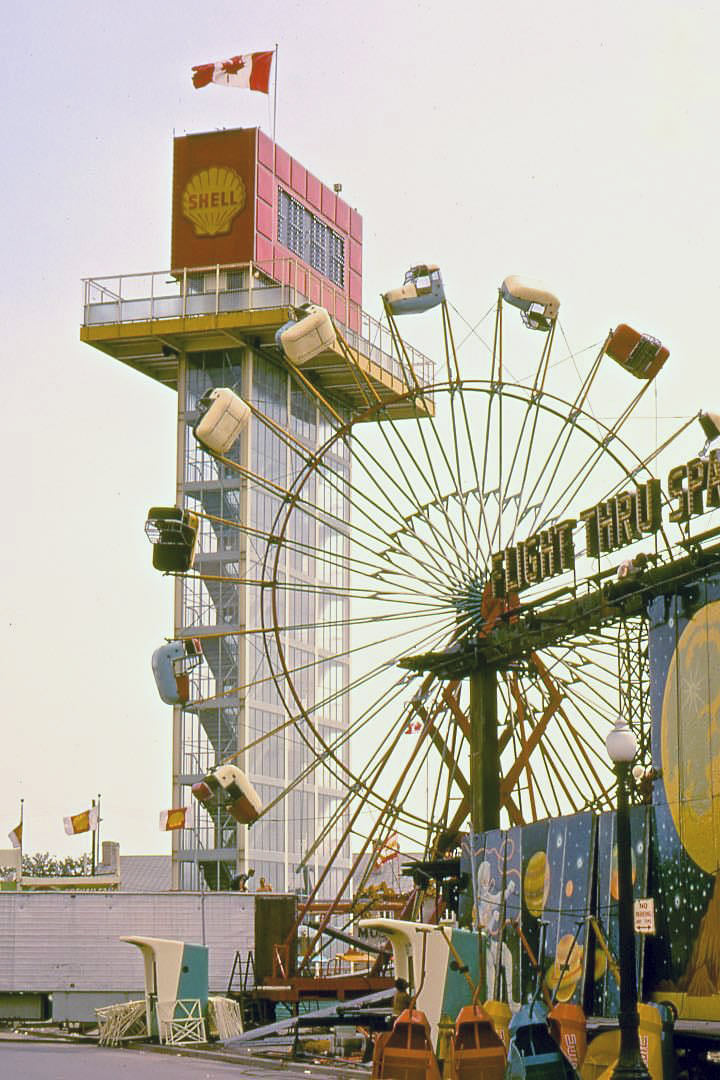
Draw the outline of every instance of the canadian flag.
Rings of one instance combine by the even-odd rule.
[[[192,67],[192,80],[195,88],[201,88],[213,82],[222,85],[243,88],[268,94],[271,69],[274,52],[268,51],[234,56],[227,60]]]

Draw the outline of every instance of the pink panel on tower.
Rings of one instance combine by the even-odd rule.
[[[349,264],[352,270],[358,274],[362,274],[362,246],[356,241],[350,238],[349,245]]]
[[[336,291],[335,296],[335,318],[344,325],[347,325],[347,305],[345,296],[341,291]]]
[[[258,199],[256,209],[256,230],[272,241],[273,235],[273,212],[272,207]]]
[[[313,275],[309,278],[308,291],[308,298],[312,304],[321,304],[321,292],[319,280]]]
[[[322,289],[322,297],[321,304],[332,314],[334,311],[334,289],[323,280]]]
[[[290,155],[277,146],[275,148],[276,174],[279,179],[283,180],[286,184],[290,185],[291,181],[291,160]]]
[[[350,206],[341,199],[337,197],[336,204],[336,215],[335,220],[339,229],[346,233],[349,233],[350,221]]]
[[[351,300],[358,304],[362,304],[362,279],[360,275],[351,270],[349,271],[349,295]]]
[[[277,244],[274,248],[274,268],[273,277],[284,284],[288,284],[290,280],[291,264],[288,259],[288,252],[282,247]]]
[[[272,275],[272,268],[273,246],[271,241],[256,233],[255,242],[255,261],[262,264],[265,272]]]
[[[272,172],[260,165],[259,164],[257,172],[257,195],[270,205],[274,204],[273,203],[274,186]]]
[[[291,179],[293,190],[304,200],[306,197],[306,178],[307,174],[306,169],[302,166],[293,158],[291,161]]]
[[[319,180],[311,174],[307,172],[307,199],[310,204],[317,209],[321,209],[321,200],[322,186]]]
[[[352,237],[358,241],[362,241],[362,216],[355,210],[351,210],[350,215],[350,233]]]
[[[358,333],[360,329],[360,308],[352,303],[349,307],[349,312],[348,327]]]
[[[258,161],[265,165],[272,173],[273,163],[273,143],[259,128],[257,131],[257,153]]]
[[[323,184],[322,189],[322,213],[331,221],[335,221],[335,206],[337,198],[335,194]]]

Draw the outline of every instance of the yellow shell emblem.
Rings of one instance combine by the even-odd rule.
[[[235,170],[229,167],[221,166],[202,170],[191,177],[183,191],[182,202],[182,214],[192,222],[196,236],[215,236],[229,232],[233,219],[244,208],[246,201],[246,190],[244,182]]]

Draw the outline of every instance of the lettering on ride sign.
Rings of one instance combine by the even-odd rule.
[[[654,534],[661,525],[661,492],[659,480],[651,479],[646,484],[637,486],[635,491],[624,491],[581,512],[580,517],[585,526],[586,553],[592,558],[619,549],[647,534]]]
[[[493,597],[504,597],[510,592],[516,592],[568,570],[574,569],[575,557],[572,533],[578,522],[574,519],[567,519],[518,543],[492,555],[490,580]]]
[[[684,522],[695,516],[702,514],[705,510],[720,506],[720,465],[716,451],[711,451],[707,460],[695,458],[686,464],[677,466],[670,470],[668,478],[668,492],[670,499],[676,503],[669,515],[670,522]],[[706,507],[702,495],[705,494]]]
[[[618,550],[646,536],[655,534],[662,525],[662,492],[659,479],[652,478],[631,490],[625,490],[580,512],[579,519],[583,522],[586,554],[592,558]],[[574,568],[576,556],[572,533],[579,522],[575,519],[566,519],[491,555],[490,583],[493,597],[498,598],[523,590]],[[673,467],[668,474],[667,490],[671,508],[667,518],[674,523],[683,523],[720,505],[720,461],[714,449],[706,459],[697,457],[684,464]]]

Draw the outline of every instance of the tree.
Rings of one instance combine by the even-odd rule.
[[[32,854],[24,854],[22,858],[22,869],[23,875],[33,877],[53,877],[86,876],[91,874],[91,858],[87,853],[77,857],[69,856],[61,858],[52,855],[48,852],[39,852]],[[0,874],[4,878],[8,878],[12,872],[12,868],[6,867],[0,867]]]

